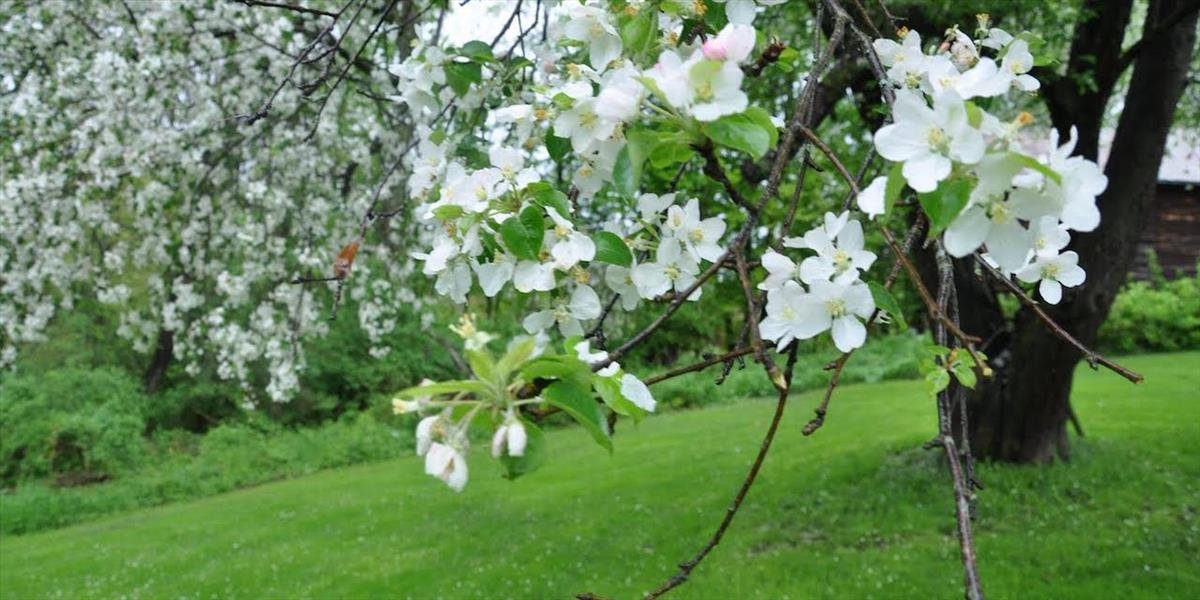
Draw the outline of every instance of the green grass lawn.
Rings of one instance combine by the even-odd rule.
[[[549,433],[550,458],[541,470],[514,482],[506,481],[481,447],[471,456],[471,484],[459,495],[423,474],[417,458],[337,470],[197,501],[153,508],[46,533],[0,538],[0,596],[6,599],[31,597],[248,598],[336,597],[561,598],[585,591],[626,599],[655,586],[708,537],[744,474],[772,410],[772,402],[750,402],[651,418],[637,428],[621,424],[611,458],[578,429]],[[1075,405],[1089,437],[1076,441],[1074,462],[1041,468],[984,465],[976,528],[984,589],[993,598],[1195,597],[1200,591],[1200,352],[1128,358],[1125,362],[1148,377],[1137,387],[1110,373],[1079,371]],[[933,434],[934,413],[916,381],[839,388],[826,426],[811,439],[799,433],[820,393],[796,395],[756,486],[724,541],[676,594],[676,598],[962,597],[950,486],[933,453],[918,449]]]

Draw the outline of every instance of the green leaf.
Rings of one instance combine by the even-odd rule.
[[[542,397],[548,404],[558,407],[578,422],[590,433],[597,443],[611,452],[612,446],[608,425],[600,408],[593,398],[590,389],[566,380],[559,380],[546,388],[542,393]]]
[[[772,137],[770,130],[764,128],[751,117],[742,112],[741,114],[729,115],[703,125],[703,133],[718,145],[746,152],[756,159],[762,157],[770,147]]]
[[[460,49],[459,54],[472,59],[476,61],[485,62],[493,60],[493,52],[491,46],[485,42],[478,40],[473,40],[463,45]]]
[[[502,377],[507,379],[509,374],[518,366],[526,362],[532,354],[536,346],[536,340],[532,337],[527,337],[516,342],[512,343],[506,352],[496,364],[496,372]]]
[[[519,258],[529,260],[537,260],[541,248],[540,237],[537,244],[533,244],[534,232],[528,229],[521,218],[509,218],[500,225],[499,232],[508,250]]]
[[[487,385],[477,380],[451,380],[449,381],[437,382],[427,385],[411,387],[400,391],[397,395],[404,397],[413,397],[432,396],[446,394],[464,393],[481,394],[487,392]]]
[[[641,168],[640,159],[636,165],[632,156],[631,145],[627,143],[618,153],[613,168],[613,181],[614,189],[620,194],[627,197],[633,197],[637,192]]]
[[[638,54],[649,50],[655,38],[655,18],[654,11],[644,10],[620,27],[620,37],[627,56]]]
[[[555,379],[569,381],[579,386],[588,386],[592,376],[592,372],[589,365],[572,355],[543,355],[526,363],[521,370],[522,379],[531,382],[536,379]]]
[[[977,128],[981,125],[983,117],[983,110],[973,102],[967,101],[964,103],[968,118],[968,123],[972,128]]]
[[[892,294],[882,285],[876,282],[867,282],[876,306],[891,316],[898,327],[902,330],[906,330],[908,326],[901,309],[898,303]]]
[[[759,107],[753,106],[746,109],[747,110],[743,113],[763,129],[769,132],[770,136],[770,142],[769,147],[773,148],[777,143],[779,135],[779,130],[773,122],[770,114],[765,110]]]
[[[789,46],[785,48],[780,54],[774,66],[785,72],[789,73],[793,71],[801,61],[803,57],[799,51]]]
[[[544,208],[554,208],[560,215],[565,216],[571,213],[567,195],[555,188],[551,184],[544,182],[535,182],[526,187],[526,191],[530,196],[534,203]]]
[[[491,381],[495,379],[496,367],[495,363],[487,351],[481,350],[469,350],[465,352],[470,367],[476,378],[482,381]]]
[[[1033,157],[1017,152],[1009,152],[1007,157],[1024,167],[1032,169],[1039,172],[1059,185],[1062,185],[1062,179],[1060,174]]]
[[[550,157],[556,162],[561,162],[564,158],[570,154],[572,149],[570,139],[559,137],[551,130],[545,137],[545,144]]]
[[[951,371],[960,384],[968,388],[974,389],[976,382],[976,375],[969,363],[961,361],[954,363]]]
[[[622,394],[619,376],[604,376],[594,375],[593,380],[593,387],[605,403],[615,412],[620,415],[633,417],[636,423],[647,413]]]
[[[478,83],[482,81],[482,73],[481,66],[475,62],[456,62],[453,61],[445,63],[444,68],[447,83],[454,90],[457,95],[461,96],[465,94],[469,91],[471,83]]]
[[[648,160],[655,169],[666,169],[687,161],[695,154],[695,150],[688,145],[677,140],[662,140],[652,146],[648,154]]]
[[[930,235],[936,235],[945,230],[961,212],[967,204],[972,187],[971,180],[959,179],[943,180],[934,192],[918,194],[919,202],[929,218],[932,225]]]
[[[887,182],[885,188],[885,213],[891,213],[894,206],[904,188],[906,182],[902,172],[903,163],[893,163],[893,165],[889,172]]]
[[[626,267],[630,266],[633,258],[632,253],[620,236],[608,231],[601,231],[592,237],[596,247],[595,261],[604,262]]]
[[[456,219],[464,213],[463,208],[459,205],[450,204],[441,206],[433,211],[434,215],[440,220],[447,221]]]
[[[950,384],[950,374],[944,369],[938,368],[926,374],[925,379],[929,393],[935,395],[945,389]]]
[[[511,480],[535,470],[544,462],[546,456],[545,449],[545,436],[542,430],[529,420],[522,418],[520,420],[525,429],[527,440],[523,456],[511,456],[506,453],[501,456],[499,460],[505,471],[504,477]]]

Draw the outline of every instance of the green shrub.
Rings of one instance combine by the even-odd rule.
[[[143,437],[146,424],[147,402],[135,381],[117,370],[77,370],[71,369],[7,378],[0,386],[0,474],[6,486],[25,479],[55,476],[66,482],[104,480],[135,467],[144,460],[147,450]]]
[[[156,432],[149,444],[153,460],[142,468],[103,485],[57,490],[41,482],[26,483],[0,496],[0,534],[18,534],[58,527],[121,511],[208,496],[274,480],[308,474],[321,470],[396,457],[412,451],[413,443],[411,424],[394,418],[379,420],[366,413],[355,413],[316,428],[287,429],[256,415],[242,423],[221,425],[202,436],[178,431]]]
[[[1144,282],[1130,282],[1116,298],[1107,320],[1100,329],[1098,345],[1104,350],[1119,352],[1169,351],[1200,348],[1200,274],[1192,277],[1156,283]]]

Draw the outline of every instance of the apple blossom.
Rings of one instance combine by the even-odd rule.
[[[1063,287],[1074,287],[1084,283],[1086,276],[1084,270],[1078,266],[1078,255],[1073,251],[1068,251],[1061,254],[1041,254],[1035,256],[1033,262],[1025,266],[1016,272],[1017,277],[1022,281],[1031,283],[1040,281],[1038,289],[1041,296],[1045,301],[1051,304],[1056,304],[1061,300]]]
[[[950,174],[952,161],[973,165],[982,158],[984,151],[983,138],[979,131],[970,126],[962,98],[952,91],[946,91],[935,96],[933,109],[929,107],[917,91],[898,90],[893,108],[894,123],[881,128],[874,136],[876,149],[886,159],[903,163],[902,173],[911,187],[918,192],[932,192],[938,183]]]

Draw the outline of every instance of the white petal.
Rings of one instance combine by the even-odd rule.
[[[1039,290],[1042,297],[1048,304],[1056,304],[1061,300],[1062,292],[1062,286],[1058,281],[1051,279],[1043,279],[1039,286]]]
[[[572,294],[569,310],[571,315],[578,319],[591,319],[596,318],[600,315],[601,309],[601,304],[597,293],[589,285],[579,285]]]
[[[544,310],[529,314],[523,321],[523,328],[530,334],[535,334],[549,328],[555,321],[554,311]]]
[[[885,194],[887,181],[887,177],[881,176],[875,178],[868,186],[859,193],[856,199],[858,208],[869,216],[873,220],[875,216],[885,213]]]
[[[647,386],[640,380],[632,374],[627,373],[622,376],[621,383],[621,393],[638,407],[649,412],[654,412],[656,407],[656,402]]]
[[[507,442],[508,452],[509,456],[523,456],[527,443],[527,433],[522,423],[518,420],[513,420],[508,426]]]
[[[506,440],[508,429],[508,425],[501,425],[494,433],[491,443],[491,453],[494,458],[500,458],[504,444]]]
[[[902,172],[908,183],[915,191],[925,193],[934,191],[937,187],[938,183],[949,175],[951,170],[951,161],[945,157],[935,153],[928,153],[904,162]]]
[[[898,123],[882,127],[874,134],[874,142],[877,150],[882,157],[891,161],[904,161],[929,152],[928,131],[926,127],[910,122],[898,122]]]
[[[843,316],[833,321],[832,326],[832,336],[836,347],[843,352],[848,352],[863,345],[866,335],[866,330],[864,325],[854,317],[850,316]]]
[[[1086,278],[1086,273],[1083,269],[1076,265],[1071,267],[1064,268],[1058,275],[1057,280],[1063,285],[1069,287],[1074,287],[1083,283]]]
[[[986,241],[988,251],[1004,271],[1013,271],[1020,268],[1024,264],[1032,245],[1031,235],[1016,220],[1001,224],[993,224],[989,232]]]

